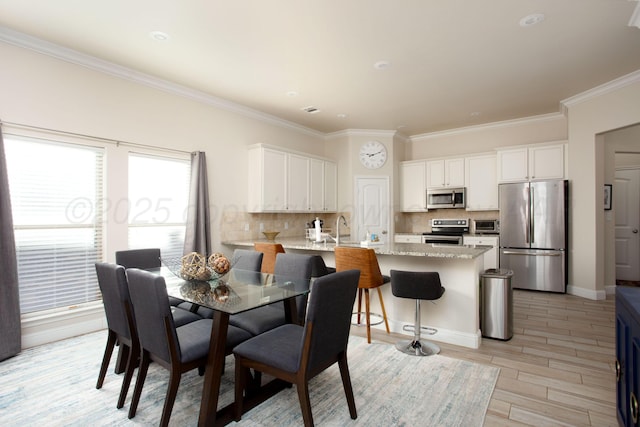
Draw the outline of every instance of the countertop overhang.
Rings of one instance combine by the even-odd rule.
[[[344,243],[340,243],[340,246],[355,247],[367,247],[373,249],[377,255],[409,256],[439,258],[468,259],[475,259],[493,248],[491,246],[469,245],[453,245],[433,244],[411,243],[397,243],[373,244],[369,246],[362,246],[357,242],[348,241]],[[284,249],[301,250],[325,252],[333,252],[336,246],[334,242],[316,242],[301,238],[279,238],[274,243],[281,243]],[[252,240],[223,241],[222,244],[230,246],[253,247],[254,242],[270,242],[264,239]]]

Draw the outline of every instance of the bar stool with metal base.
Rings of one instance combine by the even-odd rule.
[[[440,348],[436,344],[421,339],[421,331],[424,330],[432,335],[438,331],[433,328],[422,327],[420,318],[421,312],[421,300],[428,300],[433,301],[438,299],[444,294],[445,289],[441,284],[438,272],[418,272],[391,270],[390,273],[391,278],[392,292],[395,297],[416,299],[415,321],[413,326],[409,325],[404,325],[403,330],[414,330],[414,338],[411,340],[402,340],[395,343],[398,350],[411,355],[422,356],[428,356],[440,353]]]

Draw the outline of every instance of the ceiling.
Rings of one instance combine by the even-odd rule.
[[[560,112],[560,101],[640,69],[640,28],[627,26],[638,1],[616,0],[290,0],[121,0],[99,1],[75,0],[0,0],[0,26],[32,36],[226,100],[325,133],[351,129],[399,130],[403,135],[412,136],[466,126]],[[522,28],[518,21],[532,13],[543,13],[546,19],[536,25]],[[154,40],[149,34],[155,30],[167,33],[168,41]],[[320,112],[308,113],[302,109],[313,106]]]

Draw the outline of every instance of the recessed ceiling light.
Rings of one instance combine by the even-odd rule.
[[[343,119],[347,117],[347,114],[341,113],[337,114],[337,116],[338,118]]]
[[[536,14],[531,14],[526,16],[521,19],[520,18],[519,25],[522,27],[529,27],[537,24],[541,22],[545,19],[545,15],[541,13],[534,13]]]
[[[475,117],[479,116],[481,113],[477,111],[473,112],[472,113],[471,111],[470,116]]]
[[[171,38],[170,37],[167,33],[160,31],[153,31],[149,33],[149,36],[153,39],[157,41],[167,41]]]
[[[376,69],[381,70],[386,69],[390,67],[390,62],[385,60],[379,60],[381,61],[378,61],[372,66]]]
[[[298,92],[293,90],[291,91],[286,92],[286,95],[289,97],[294,97],[298,96]]]

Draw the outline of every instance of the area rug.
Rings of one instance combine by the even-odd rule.
[[[399,352],[391,345],[380,343],[367,344],[365,339],[352,335],[349,342],[348,359],[358,415],[356,421],[350,418],[337,365],[332,367],[312,380],[309,385],[314,422],[318,426],[481,426],[499,373],[498,368],[450,358],[440,355],[423,358],[409,356]],[[122,376],[113,373],[115,353],[102,389],[97,390],[95,386],[106,339],[106,330],[26,350],[17,356],[0,363],[0,426],[111,426],[158,425],[166,391],[168,372],[156,365],[151,365],[136,416],[131,421],[126,417],[133,389],[132,383],[125,407],[119,410],[115,408]],[[283,391],[245,414],[235,426],[303,426],[296,390],[292,387]],[[203,380],[195,371],[183,375],[170,422],[172,426],[196,425]],[[228,357],[221,386],[220,407],[233,402],[233,357]]]

